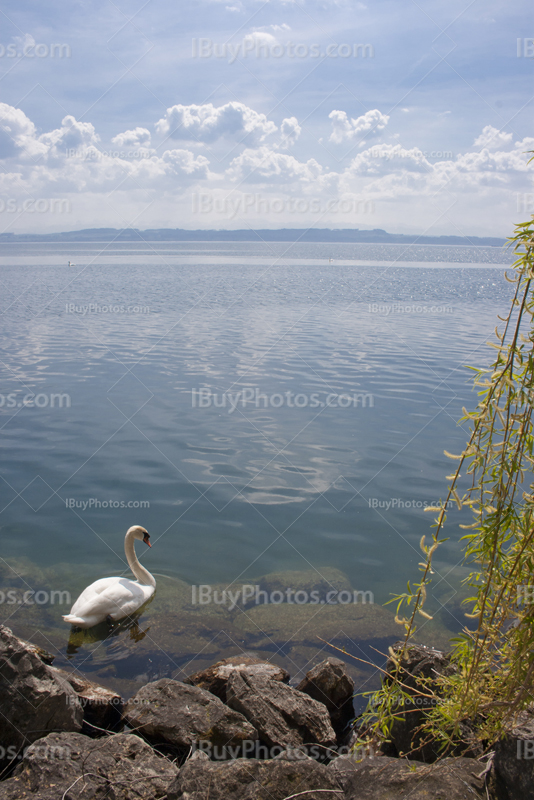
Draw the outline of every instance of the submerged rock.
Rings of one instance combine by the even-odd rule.
[[[269,760],[243,759],[219,763],[200,761],[189,761],[181,768],[180,773],[168,789],[166,800],[219,800],[282,800],[300,792],[304,793],[301,800],[333,800],[344,796],[334,776],[324,766],[306,758],[293,760],[282,758]],[[331,794],[324,790],[332,790]]]
[[[167,745],[179,751],[203,742],[212,747],[221,748],[225,747],[238,748],[246,741],[255,741],[258,737],[256,730],[243,715],[227,707],[214,695],[200,688],[169,679],[162,679],[143,687],[124,705],[124,717],[127,723],[148,741],[156,745]]]
[[[250,649],[270,649],[283,644],[285,648],[302,645],[313,646],[317,651],[321,644],[319,638],[342,647],[347,641],[357,642],[389,639],[393,641],[398,637],[398,628],[390,611],[378,605],[355,603],[343,605],[315,604],[311,603],[304,605],[283,603],[259,605],[234,618],[234,623],[242,632],[246,647]]]
[[[83,710],[76,693],[65,679],[41,660],[34,647],[15,637],[9,628],[0,625],[0,746],[12,759],[18,750],[54,730],[80,731],[82,727]]]
[[[210,692],[226,703],[226,690],[229,677],[236,670],[243,671],[248,674],[260,676],[287,683],[290,677],[289,673],[283,668],[252,656],[234,656],[220,661],[204,670],[200,671],[185,678],[184,683],[197,686]]]
[[[88,800],[130,800],[141,797],[145,800],[158,800],[163,797],[179,770],[167,759],[154,752],[150,746],[134,734],[117,734],[110,736],[104,742],[76,733],[53,733],[27,748],[23,760],[17,767],[12,777],[0,783],[0,800],[23,800],[23,798],[39,800],[83,799]]]
[[[302,692],[278,681],[245,672],[235,672],[229,678],[227,688],[227,702],[230,707],[242,713],[255,727],[262,742],[271,747],[296,748],[306,745],[319,745],[317,757],[328,756],[328,750],[335,745],[335,736],[326,707]]]
[[[272,603],[276,600],[271,596],[275,593],[280,593],[287,598],[287,593],[289,589],[293,593],[304,592],[308,595],[306,602],[313,601],[312,592],[317,593],[319,600],[325,600],[328,593],[333,592],[332,597],[341,592],[349,592],[352,596],[353,590],[347,575],[334,567],[321,567],[320,570],[288,570],[275,572],[264,575],[250,582],[257,587],[262,594],[252,597],[249,604],[253,604],[268,602]]]
[[[332,725],[337,735],[341,736],[346,727],[354,715],[352,699],[354,692],[354,682],[348,673],[344,662],[334,657],[330,657],[306,673],[305,678],[296,686],[297,690],[306,694],[325,705],[330,715]]]

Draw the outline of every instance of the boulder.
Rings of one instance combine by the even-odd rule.
[[[370,748],[359,747],[352,752],[341,755],[335,758],[327,765],[330,772],[336,779],[344,790],[349,786],[351,778],[358,772],[364,760],[370,759],[383,758],[381,753],[376,753]]]
[[[182,767],[178,776],[168,789],[167,800],[230,800],[283,800],[298,793],[303,792],[302,800],[341,800],[345,794],[326,767],[308,758],[304,757],[300,759],[277,758],[270,760],[240,759],[218,763],[214,762],[189,761]]]
[[[21,762],[17,767],[12,777],[0,783],[0,800],[60,800],[64,798],[71,800],[128,800],[135,798],[146,800],[156,800],[165,796],[166,791],[178,773],[178,769],[167,759],[154,752],[150,746],[134,734],[122,734],[110,735],[105,741],[93,739],[78,733],[53,733],[28,747]]]
[[[55,730],[80,731],[82,727],[83,710],[76,693],[67,681],[55,670],[43,662],[36,649],[16,637],[9,628],[0,625],[0,745],[3,754],[12,757],[23,747]]]
[[[211,693],[195,686],[191,686],[175,680],[165,678],[142,687],[124,706],[124,718],[128,725],[150,742],[156,745],[167,745],[178,752],[202,742],[209,753],[214,748],[241,748],[243,743],[257,740],[258,735],[254,727],[238,712],[229,708]]]
[[[289,681],[289,673],[281,667],[250,656],[234,656],[220,661],[204,670],[200,671],[185,678],[184,683],[194,685],[210,692],[226,703],[226,688],[229,676],[235,670],[245,671],[249,674],[259,675],[286,683]]]
[[[305,678],[296,686],[297,690],[306,694],[325,705],[330,715],[332,725],[338,737],[342,735],[349,722],[354,718],[354,712],[352,700],[354,692],[354,682],[348,673],[345,663],[336,657],[329,657],[306,673]]]
[[[435,764],[423,764],[419,762],[383,756],[375,759],[367,759],[356,765],[354,774],[345,784],[345,800],[398,800],[403,797],[413,800],[469,800],[487,797],[484,780],[477,777],[483,769],[480,762],[466,758],[446,758]],[[514,800],[519,800],[519,795]]]
[[[421,696],[421,692],[427,694],[431,691],[438,693],[438,688],[433,679],[442,674],[449,674],[455,669],[446,653],[423,645],[409,645],[401,662],[401,670],[398,676],[403,685],[402,692],[406,692],[414,699],[405,702],[399,690],[399,702],[394,708],[396,717],[391,728],[391,740],[399,755],[407,755],[411,758],[431,763],[444,754],[436,741],[428,741],[428,734],[418,730],[424,722],[428,711],[435,705],[439,698],[428,698]],[[461,725],[461,736],[456,745],[447,750],[447,755],[477,757],[483,753],[482,746],[476,743],[473,726],[466,723]],[[390,658],[385,666],[388,672],[395,674],[395,666]],[[404,643],[396,643],[392,649],[399,650]],[[430,679],[429,683],[422,683],[420,679]]]
[[[497,800],[534,800],[534,714],[527,712],[521,712],[513,729],[498,741],[495,747],[494,767],[495,781],[495,791]]]
[[[96,737],[101,735],[106,731],[118,732],[123,726],[122,718],[123,704],[122,697],[117,693],[91,681],[84,677],[64,670],[52,667],[53,671],[68,682],[76,693],[83,709],[83,723],[82,732],[87,735]]]
[[[325,705],[313,699],[308,695],[278,681],[245,672],[236,672],[231,673],[227,686],[227,702],[230,707],[243,714],[254,726],[258,732],[260,740],[270,747],[297,748],[306,745],[315,745],[314,752],[320,757],[328,756],[328,749],[335,746],[335,734]]]
[[[258,590],[250,600],[250,605],[256,605],[260,603],[275,603],[280,602],[280,594],[284,602],[289,601],[296,602],[292,599],[296,592],[306,592],[310,600],[314,600],[313,591],[319,595],[319,602],[330,592],[352,591],[352,587],[346,574],[333,567],[322,567],[319,571],[314,569],[306,570],[286,570],[267,574],[256,579],[253,583]]]
[[[376,604],[359,604],[335,605],[310,603],[303,605],[285,603],[278,605],[272,603],[258,605],[235,617],[234,624],[241,629],[245,647],[255,650],[277,650],[283,646],[285,652],[290,647],[310,646],[318,653],[318,637],[341,647],[351,642],[366,643],[373,642],[378,646],[382,645],[384,639],[394,640],[398,634],[398,627],[395,623],[393,612]]]

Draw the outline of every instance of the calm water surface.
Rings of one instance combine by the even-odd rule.
[[[349,650],[364,652],[368,642],[387,642],[390,629],[382,617],[355,622],[354,607],[338,610],[325,630],[309,619],[307,637],[298,634],[306,608],[279,606],[276,620],[267,608],[230,615],[223,606],[192,607],[189,585],[239,585],[272,573],[295,572],[263,583],[310,588],[315,580],[373,593],[377,608],[417,576],[418,544],[433,520],[422,508],[444,496],[449,463],[442,450],[461,451],[468,429],[456,422],[476,400],[465,365],[487,365],[492,354],[486,344],[511,295],[502,273],[512,257],[496,248],[329,244],[173,243],[107,244],[6,245],[0,255],[2,359],[0,377],[2,583],[17,590],[17,602],[0,604],[0,621],[57,653],[57,663],[70,663],[127,693],[148,678],[187,673],[232,652],[254,651],[284,663],[293,674],[310,667],[324,649],[313,630],[342,644],[345,630]],[[140,560],[158,576],[158,592],[138,623],[73,639],[59,617],[69,609],[43,599],[54,589],[76,594],[93,579],[126,572],[122,541],[131,524],[144,525],[151,533],[153,548],[139,547]],[[440,551],[434,598],[434,637],[450,633],[464,623],[457,608],[461,554],[458,512],[451,515],[450,540]],[[33,606],[18,600],[27,589],[43,592]]]

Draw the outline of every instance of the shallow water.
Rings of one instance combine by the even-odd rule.
[[[330,651],[317,635],[357,655],[385,647],[398,635],[387,600],[417,576],[418,544],[433,522],[423,507],[444,496],[450,464],[442,452],[462,450],[467,433],[461,410],[477,402],[465,364],[487,365],[492,354],[486,344],[511,295],[502,273],[512,257],[495,248],[334,244],[170,243],[103,245],[88,244],[5,245],[0,258],[2,359],[0,390],[2,585],[0,620],[56,653],[58,658],[129,694],[147,678],[185,674],[226,655],[252,650],[282,663],[295,677]],[[152,550],[137,544],[141,562],[158,576],[158,594],[136,624],[77,638],[68,646],[69,629],[60,619],[68,604],[49,600],[52,590],[76,594],[95,578],[127,572],[122,545],[125,529],[139,523],[151,531]],[[371,592],[376,603],[288,604],[229,609],[227,604],[192,604],[191,585],[238,586],[243,583],[311,592],[318,587]],[[434,599],[436,618],[420,635],[440,644],[465,622],[459,611],[461,513],[451,513],[450,541],[441,547]],[[41,602],[19,602],[25,591],[41,591]],[[363,665],[353,662],[355,675],[368,682]],[[279,579],[259,577],[291,570]],[[6,591],[18,592],[9,604]]]

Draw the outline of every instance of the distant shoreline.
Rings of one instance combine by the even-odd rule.
[[[37,243],[87,242],[92,243],[129,242],[211,242],[215,243],[234,242],[329,243],[403,244],[408,245],[482,246],[501,247],[506,244],[506,239],[493,237],[459,236],[429,236],[410,234],[391,234],[381,229],[368,230],[350,229],[310,229],[204,230],[168,229],[148,229],[144,231],[133,229],[94,228],[76,231],[45,234],[24,234],[4,233],[0,234],[0,243],[32,242]]]

